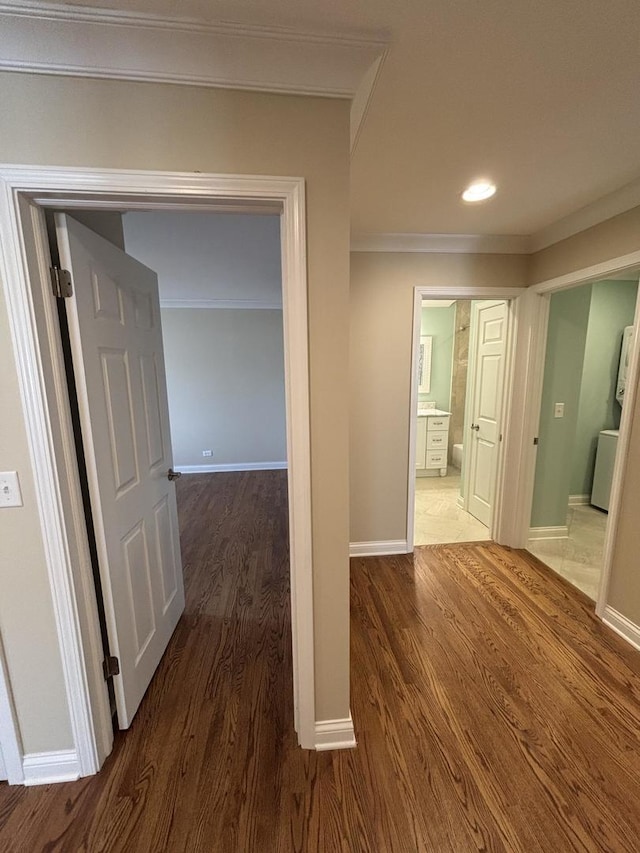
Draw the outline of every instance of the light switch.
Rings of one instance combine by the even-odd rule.
[[[5,507],[14,507],[23,505],[19,482],[17,472],[13,471],[7,472],[0,472],[0,508]]]
[[[555,403],[554,408],[554,418],[564,418],[564,409],[565,403]]]

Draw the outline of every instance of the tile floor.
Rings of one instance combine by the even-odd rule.
[[[460,474],[458,470],[450,467],[447,477],[417,477],[416,483],[414,545],[444,544],[458,542],[484,541],[491,539],[488,528],[457,505],[460,488]]]
[[[595,601],[597,594],[602,569],[605,532],[608,514],[591,506],[581,506],[569,507],[567,521],[569,532],[568,539],[529,540],[528,550],[551,568],[585,593]]]

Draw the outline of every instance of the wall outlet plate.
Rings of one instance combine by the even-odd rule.
[[[213,451],[211,450],[203,450],[202,452],[202,456],[205,457],[212,457],[213,455]]]
[[[0,508],[7,507],[18,507],[23,505],[22,497],[19,482],[17,471],[9,471],[7,472],[0,472]]]
[[[554,403],[554,418],[564,418],[564,411],[565,403]]]

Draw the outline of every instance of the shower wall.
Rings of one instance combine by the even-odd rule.
[[[451,384],[451,416],[449,434],[449,461],[453,458],[453,444],[464,444],[464,417],[469,351],[469,332],[471,304],[471,300],[457,300],[455,307],[455,331],[453,347],[452,379]]]

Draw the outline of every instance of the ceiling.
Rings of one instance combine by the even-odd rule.
[[[505,0],[322,0],[205,0],[82,0],[79,5],[249,24],[280,25],[321,32],[387,34],[390,44],[352,159],[352,233],[442,233],[512,235],[533,234],[561,218],[640,177],[640,4],[635,0],[538,0],[534,3]],[[493,200],[473,207],[460,202],[459,193],[469,181],[488,175],[499,185]]]

